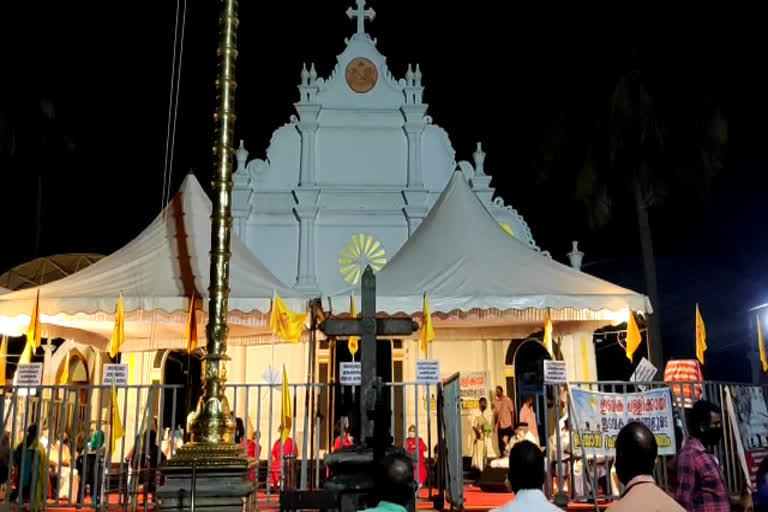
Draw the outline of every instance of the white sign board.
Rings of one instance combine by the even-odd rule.
[[[440,384],[440,370],[439,361],[435,360],[416,360],[416,382],[422,384]]]
[[[643,357],[636,368],[634,372],[630,378],[630,381],[635,382],[647,382],[651,381],[656,374],[658,370],[647,358]]]
[[[543,360],[543,370],[545,383],[567,384],[567,376],[566,361]]]
[[[14,386],[20,387],[17,391],[19,396],[36,395],[36,389],[28,389],[41,385],[42,379],[43,363],[31,363],[29,364],[19,364],[14,375]]]
[[[346,386],[357,386],[361,385],[361,362],[340,362],[340,384]]]
[[[102,383],[106,385],[106,384],[118,386],[128,386],[128,364],[103,364],[103,376]]]

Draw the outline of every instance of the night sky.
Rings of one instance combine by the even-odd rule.
[[[604,229],[591,230],[584,208],[574,198],[574,178],[583,163],[584,145],[579,127],[601,118],[618,77],[632,61],[654,69],[661,94],[671,106],[702,96],[719,106],[728,122],[728,140],[721,169],[704,194],[697,179],[680,182],[651,214],[658,267],[666,357],[692,357],[694,305],[698,301],[708,325],[710,356],[719,360],[705,369],[707,377],[744,378],[743,354],[755,350],[754,318],[748,307],[768,301],[768,244],[765,201],[768,179],[765,144],[768,139],[764,39],[757,12],[699,5],[682,13],[651,8],[622,12],[581,3],[562,7],[451,3],[432,1],[381,0],[369,3],[378,15],[369,28],[397,79],[403,76],[408,63],[420,63],[431,117],[449,133],[458,160],[469,159],[479,139],[487,153],[486,168],[498,193],[527,219],[538,244],[563,262],[573,239],[586,254],[584,270],[640,291],[644,289],[636,218],[628,195]],[[12,161],[0,146],[4,247],[0,255],[0,272],[34,257],[35,201],[39,174],[43,174],[43,210],[40,255],[74,252],[111,253],[136,235],[160,212],[173,40],[175,2],[26,2],[14,12],[6,4],[0,17],[0,47],[4,48],[0,111],[17,125],[17,155]],[[289,120],[302,62],[315,62],[320,76],[328,76],[355,24],[344,15],[352,0],[313,2],[242,2],[240,6],[240,57],[238,61],[237,138],[243,138],[253,157],[263,157],[273,130]],[[212,171],[213,124],[217,2],[194,2],[188,5],[172,186],[174,192],[191,169],[206,187]],[[557,132],[565,142],[551,173],[547,144]],[[53,120],[44,120],[40,99],[53,106]],[[40,150],[40,132],[47,133],[47,151]]]

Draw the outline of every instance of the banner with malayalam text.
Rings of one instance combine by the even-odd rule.
[[[628,423],[637,422],[645,424],[656,437],[659,455],[675,455],[675,439],[671,393],[669,388],[660,388],[638,393],[605,393],[586,390],[573,387],[571,391],[573,412],[576,420],[576,430],[573,441],[575,447],[582,447],[589,452],[615,456],[615,440],[620,430]]]

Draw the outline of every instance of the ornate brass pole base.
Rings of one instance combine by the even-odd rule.
[[[168,461],[159,467],[167,479],[167,483],[158,489],[159,510],[168,511],[208,510],[220,512],[243,511],[243,500],[252,500],[255,495],[255,488],[249,477],[249,471],[257,462],[246,457],[243,449],[233,443],[235,422],[225,394],[228,330],[227,326],[231,229],[232,161],[234,127],[235,65],[237,54],[237,0],[221,0],[223,4],[219,19],[219,43],[218,54],[216,130],[216,166],[213,183],[209,307],[203,397],[197,409],[197,414],[190,426],[192,442],[184,446]]]

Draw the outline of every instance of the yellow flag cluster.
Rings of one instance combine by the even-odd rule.
[[[426,355],[427,351],[427,345],[433,341],[435,337],[429,302],[425,292],[423,302],[423,322],[422,329],[420,333],[420,347],[422,352]]]
[[[123,344],[125,340],[125,323],[124,314],[123,297],[121,292],[115,317],[115,322],[111,339],[110,348],[110,357],[114,359],[120,351],[120,348]]]
[[[348,349],[354,360],[354,357],[359,348],[359,337],[355,336],[350,336],[348,340]],[[357,318],[354,297],[350,295],[350,317],[353,319]]]
[[[113,380],[112,391],[112,396],[111,439],[111,453],[115,453],[115,447],[118,440],[124,437],[124,430],[119,409],[118,397],[115,385]]]
[[[306,313],[295,313],[291,311],[279,296],[275,294],[273,299],[272,310],[270,314],[269,325],[271,330],[275,336],[283,340],[298,343],[305,326],[307,317]]]
[[[696,354],[698,360],[703,366],[704,362],[704,353],[707,349],[706,338],[706,328],[698,304],[696,304],[696,325],[695,332]]]
[[[39,289],[38,289],[29,324],[26,336],[27,341],[19,361],[19,364],[28,364],[31,362],[31,358],[35,351],[41,344],[41,327],[39,313]]]
[[[70,362],[70,356],[69,351],[65,356],[65,363],[64,368],[60,377],[58,380],[58,385],[67,385],[69,380]]]
[[[543,343],[547,351],[551,354],[553,353],[553,325],[552,323],[549,308],[546,313],[544,330]]]
[[[632,363],[634,354],[641,344],[642,342],[642,337],[637,324],[634,313],[630,311],[627,327],[627,334],[625,342],[626,348],[625,347],[627,357]]]
[[[766,353],[766,349],[764,339],[763,337],[761,324],[759,316],[756,317],[757,323],[757,331],[759,351],[760,359],[762,366],[763,372],[768,372],[768,356]]]
[[[288,384],[287,373],[284,364],[283,369],[282,386],[281,429],[281,438],[283,444],[290,437],[292,426],[291,398]]]
[[[194,290],[190,302],[190,303],[186,325],[185,334],[187,353],[192,353],[197,347],[198,342],[197,331],[197,322],[195,305],[196,303],[196,298]]]

